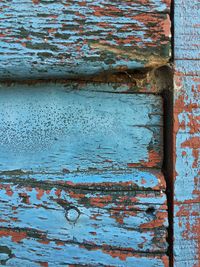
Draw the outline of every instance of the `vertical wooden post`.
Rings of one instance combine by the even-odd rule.
[[[200,173],[199,162],[200,140],[200,79],[199,72],[200,68],[199,51],[200,29],[199,18],[200,2],[197,0],[175,0],[174,13],[174,48],[175,70],[174,103],[174,165],[174,255],[174,266],[179,267],[195,267],[200,266],[200,244],[199,240],[200,228],[200,201],[199,197],[200,189]]]

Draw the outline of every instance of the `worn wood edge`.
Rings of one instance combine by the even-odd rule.
[[[165,194],[156,197],[152,194],[146,194],[141,192],[136,195],[134,191],[126,192],[102,192],[67,189],[54,187],[50,189],[43,189],[41,185],[35,188],[27,185],[23,186],[19,185],[5,184],[0,184],[0,190],[1,206],[0,225],[4,227],[9,224],[9,229],[15,228],[17,229],[28,228],[41,230],[44,235],[47,231],[50,238],[55,237],[61,241],[67,240],[71,243],[70,224],[72,228],[80,227],[79,223],[85,225],[84,232],[88,232],[86,240],[81,241],[83,237],[78,237],[76,231],[72,233],[80,243],[95,243],[100,245],[103,239],[108,246],[114,248],[121,247],[127,248],[130,250],[145,251],[149,252],[154,251],[166,252],[166,248],[167,244],[166,240],[167,232],[167,211],[166,198]],[[65,211],[69,209],[74,209],[75,206],[81,213],[77,222],[72,222],[67,220],[68,213]],[[117,234],[128,240],[122,245],[120,241],[114,243],[110,237],[116,238]],[[113,233],[105,233],[103,237],[101,233],[106,226],[106,229],[112,228]],[[136,239],[129,240],[129,234],[136,234]],[[89,232],[96,231],[96,236]],[[93,230],[93,222],[96,226]],[[100,223],[97,217],[100,216]],[[47,220],[42,220],[44,216]],[[131,218],[135,218],[133,223]],[[146,237],[145,241],[142,237]]]
[[[136,190],[138,189],[127,191],[129,190],[120,190],[120,187],[115,190],[107,188],[107,190],[98,188],[93,188],[91,189],[88,185],[88,188],[72,187],[68,187],[62,186],[55,184],[38,183],[32,184],[31,182],[28,184],[24,183],[8,182],[0,182],[0,190],[4,191],[6,197],[12,197],[15,191],[23,191],[19,194],[22,198],[23,203],[23,192],[24,192],[24,200],[29,200],[25,198],[28,198],[27,193],[35,192],[36,199],[40,200],[44,193],[47,197],[52,192],[59,201],[59,196],[63,198],[60,203],[66,203],[65,194],[70,195],[77,199],[83,199],[83,203],[86,203],[91,200],[89,195],[96,195],[100,197],[97,200],[94,196],[94,204],[102,203],[103,208],[103,202],[106,206],[110,199],[113,199],[113,206],[116,201],[119,205],[120,201],[127,203],[127,207],[117,206],[116,205],[115,209],[122,208],[122,210],[131,209],[141,210],[146,211],[145,205],[149,205],[151,204],[156,206],[158,205],[160,209],[167,210],[166,195],[164,191],[146,190]],[[113,195],[113,198],[109,198],[109,194]],[[29,203],[25,201],[24,203]],[[148,211],[151,213],[152,211]]]
[[[85,248],[89,250],[96,250],[100,249],[101,250],[120,251],[126,254],[127,252],[130,256],[134,256],[134,254],[138,254],[142,256],[149,257],[166,255],[166,250],[160,251],[161,250],[150,251],[146,250],[148,251],[136,250],[127,248],[122,248],[115,246],[111,246],[103,244],[102,246],[100,245],[91,244],[87,243],[81,243],[71,240],[68,241],[54,238],[48,238],[45,233],[39,230],[28,228],[14,228],[10,227],[8,228],[4,227],[0,227],[0,240],[5,237],[11,237],[11,242],[16,243],[16,246],[19,246],[21,242],[23,245],[23,239],[27,240],[31,239],[35,241],[44,245],[46,245],[52,242],[54,242],[58,245],[65,246],[71,245],[69,246],[78,246],[81,250],[81,248]],[[1,244],[0,246],[0,255],[1,253]],[[153,232],[150,234],[155,235]],[[10,241],[6,242],[9,244]]]
[[[165,75],[169,76],[169,71],[173,72],[170,64],[166,64],[156,67],[150,68],[146,68],[131,70],[116,72],[117,73],[110,72],[106,72],[99,75],[87,76],[81,77],[74,79],[53,79],[49,78],[48,80],[43,79],[43,80],[28,80],[24,79],[22,80],[14,80],[10,79],[6,81],[0,81],[0,87],[13,87],[16,83],[20,85],[35,86],[44,86],[46,83],[50,86],[54,85],[58,85],[66,87],[71,85],[76,90],[84,90],[115,93],[146,93],[159,94],[166,90],[169,86],[170,81]],[[105,84],[105,88],[102,88],[102,84]]]
[[[127,192],[110,192],[103,194],[95,191],[91,192],[68,190],[62,190],[55,187],[44,191],[41,187],[34,188],[30,187],[20,187],[7,184],[0,188],[1,208],[1,218],[0,223],[1,227],[16,228],[38,229],[52,238],[53,237],[67,241],[72,241],[74,235],[78,243],[94,243],[99,244],[105,241],[108,246],[129,248],[129,250],[154,251],[166,251],[167,242],[166,244],[167,228],[168,224],[167,219],[167,213],[166,196],[164,195],[156,200],[153,195],[145,195],[141,193],[137,195],[133,193],[127,195]],[[80,212],[78,218],[71,221],[70,215],[67,210]],[[110,237],[116,238],[120,233],[127,241],[120,242],[116,240],[114,243]],[[75,229],[82,229],[87,233],[87,237],[79,236]],[[136,239],[128,239],[131,233],[136,235]],[[113,227],[113,232],[105,231],[103,237],[101,231],[108,230]],[[140,238],[146,235],[146,241]]]
[[[112,190],[112,185],[116,188],[121,188],[121,190],[149,190],[154,191],[166,190],[166,182],[164,176],[160,170],[151,168],[145,169],[135,169],[137,168],[131,170],[111,171],[95,172],[97,171],[83,172],[74,172],[70,173],[68,169],[63,169],[61,173],[40,173],[28,172],[21,170],[17,170],[0,172],[0,182],[11,182],[24,184],[31,183],[33,184],[42,183],[42,185],[51,186],[56,184],[59,186],[79,188],[85,188],[87,189],[89,185],[91,188],[102,189],[106,190],[107,187],[109,191]]]
[[[37,251],[43,248],[47,251],[53,247],[54,251],[62,249],[62,254],[64,251],[64,255],[68,255],[68,262],[65,257],[65,264],[70,267],[78,266],[88,266],[92,267],[101,266],[107,266],[108,262],[114,266],[121,266],[125,264],[131,264],[131,266],[136,267],[138,266],[138,264],[142,265],[146,264],[150,267],[155,267],[159,266],[168,267],[168,257],[163,254],[154,254],[154,255],[147,253],[132,253],[128,251],[110,250],[106,248],[102,248],[102,252],[99,248],[82,247],[80,248],[74,244],[74,249],[78,251],[81,257],[80,261],[73,259],[73,253],[69,254],[71,251],[70,246],[55,241],[47,242],[44,244],[39,243],[35,237],[30,247],[34,247],[38,248]],[[2,261],[3,264],[18,263],[22,263],[22,262],[26,264],[31,262],[33,265],[33,261],[29,261],[32,257],[21,255],[17,252],[16,248],[22,246],[28,251],[28,246],[27,242],[23,244],[22,242],[16,244],[11,241],[7,238],[1,238],[2,244],[0,247],[0,251],[8,255],[6,256],[4,261]],[[59,265],[58,261],[60,253],[56,253],[57,257],[54,256],[54,259],[48,257],[46,252],[44,256],[41,260],[38,256],[34,261],[37,265],[35,266],[51,266],[51,264],[55,264],[55,260],[56,258]],[[14,240],[20,242],[20,238],[23,241],[25,237],[24,238],[23,232],[21,235],[16,233],[14,236]],[[84,261],[83,255],[87,255]],[[17,257],[15,261],[15,254],[17,254]],[[67,250],[64,250],[66,246]]]

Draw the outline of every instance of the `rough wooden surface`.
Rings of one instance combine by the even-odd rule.
[[[137,266],[160,267],[168,266],[168,260],[166,255],[158,254],[153,256],[136,253],[132,253],[128,251],[113,250],[106,248],[90,248],[74,244],[72,245],[60,242],[47,240],[44,242],[38,238],[26,237],[19,235],[18,239],[23,240],[19,243],[11,241],[11,237],[5,236],[1,238],[2,242],[7,244],[7,246],[2,246],[5,252],[4,253],[2,263],[8,266],[25,266],[29,267],[42,266],[46,266],[51,267],[56,266],[60,267],[64,265],[68,267],[81,267],[86,266],[91,267],[102,266],[107,267],[114,266],[118,267],[125,266],[139,267]],[[12,231],[10,235],[18,236],[18,232]],[[11,255],[13,250],[16,256]]]
[[[69,173],[69,172],[66,168],[57,173],[48,173],[46,174],[42,173],[26,172],[21,170],[9,171],[4,171],[0,172],[1,182],[15,182],[26,185],[43,183],[44,182],[50,185],[64,186],[69,188],[72,186],[76,186],[81,189],[86,189],[95,190],[99,189],[109,191],[113,190],[114,191],[122,190],[122,188],[126,191],[135,190],[154,191],[158,192],[165,191],[166,187],[165,180],[163,176],[159,170],[151,168],[152,169],[137,169],[133,168],[135,169],[130,169],[118,171],[110,171],[96,172],[94,171]]]
[[[168,214],[167,209],[166,196],[164,192],[166,188],[163,175],[158,171],[134,170],[130,173],[96,174],[85,174],[69,175],[68,180],[60,181],[55,174],[53,182],[41,175],[35,179],[12,174],[1,175],[0,192],[0,262],[10,266],[19,266],[23,264],[27,266],[44,266],[40,263],[45,263],[45,266],[60,266],[70,264],[77,266],[137,266],[141,263],[145,266],[168,266],[168,260],[166,252],[168,246],[166,241],[168,224],[167,219]],[[41,177],[46,180],[41,181]]]
[[[198,22],[199,18],[199,1],[175,1],[175,67],[176,71],[175,76],[174,101],[174,150],[175,165],[174,184],[174,266],[181,267],[187,266],[194,267],[200,266],[200,240],[199,236],[200,232],[200,165],[199,157],[200,147],[200,74],[200,68],[199,45],[200,35]]]
[[[0,118],[1,122],[0,131],[0,163],[0,264],[11,266],[129,266],[137,267],[139,263],[144,266],[168,266],[168,258],[166,252],[168,248],[167,237],[168,215],[165,191],[166,187],[165,180],[161,171],[163,154],[162,143],[163,122],[162,99],[159,95],[113,93],[115,88],[120,88],[124,85],[84,83],[67,82],[69,83],[46,83],[1,85],[0,94]]]
[[[121,1],[99,0],[92,1],[88,0],[52,1],[28,0],[21,1],[15,0],[10,1],[2,0],[0,3],[0,54],[1,58],[0,65],[0,79],[7,79],[63,78],[91,75],[108,71],[110,72],[152,66],[159,66],[168,63],[170,56],[170,21],[169,16],[170,0],[155,0],[151,1],[143,0],[131,1],[125,0]]]
[[[1,84],[0,93],[0,265],[13,266],[53,266],[87,266],[168,267],[167,244],[168,211],[165,192],[166,188],[165,180],[161,171],[163,156],[163,119],[162,98],[158,95],[128,94],[132,92],[147,93],[158,93],[160,88],[155,78],[158,73],[154,72],[154,68],[167,64],[170,57],[170,0],[101,1],[79,0],[62,1],[16,0],[7,1],[1,0],[0,5],[0,80],[21,80],[24,84]],[[63,78],[63,83],[36,83],[35,79],[58,79]],[[69,77],[83,82],[66,82]],[[33,81],[26,84],[29,79]]]
[[[199,14],[200,4],[198,0],[191,1],[187,0],[176,0],[175,3],[175,17],[174,15],[175,23],[175,49],[174,51],[175,59],[179,59],[181,60],[186,59],[191,60],[198,59],[200,58],[199,41],[200,30],[199,23]],[[195,71],[195,67],[193,70]]]
[[[1,123],[0,130],[1,137],[0,142],[0,171],[21,169],[25,171],[44,172],[59,172],[66,168],[69,172],[92,169],[125,169],[128,167],[161,167],[163,155],[162,148],[162,100],[160,96],[148,95],[114,94],[102,92],[81,91],[73,90],[73,86],[50,85],[46,84],[42,86],[15,85],[8,87],[1,87],[0,92],[0,119]],[[108,86],[101,84],[102,90]]]
[[[77,188],[65,189],[50,188],[45,190],[42,186],[34,188],[30,186],[15,186],[11,184],[2,184],[0,198],[2,203],[0,208],[1,226],[9,230],[16,229],[34,230],[44,235],[41,239],[59,240],[61,241],[93,246],[107,246],[116,249],[153,253],[165,253],[167,248],[166,236],[167,234],[167,211],[166,198],[164,193],[157,196],[154,192],[148,193],[143,192],[119,191],[115,192],[109,191],[105,193],[100,191],[82,190]]]

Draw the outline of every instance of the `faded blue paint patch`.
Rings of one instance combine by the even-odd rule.
[[[151,166],[160,166],[162,163],[162,137],[161,133],[162,125],[162,100],[160,96],[146,95],[122,95],[97,92],[77,91],[72,87],[67,89],[62,85],[57,84],[51,86],[47,84],[41,87],[41,85],[35,86],[17,85],[10,87],[1,87],[0,110],[1,131],[0,150],[0,170],[13,170],[17,169],[47,172],[56,172],[66,168],[71,171],[78,170],[86,170],[89,168],[95,168],[100,169],[109,168],[113,169],[126,168],[128,163],[136,163],[140,165],[144,162],[149,162],[149,147],[158,154],[159,158],[152,162]]]

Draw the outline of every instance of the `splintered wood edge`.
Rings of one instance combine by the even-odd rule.
[[[110,171],[98,172],[92,171],[87,173],[85,172],[79,172],[69,173],[67,169],[63,169],[63,173],[39,173],[25,172],[22,170],[9,171],[5,171],[0,173],[0,183],[11,182],[17,184],[27,185],[29,184],[35,187],[38,185],[45,188],[50,188],[56,185],[64,188],[77,188],[88,189],[113,191],[118,190],[132,190],[143,191],[147,190],[154,191],[166,191],[166,182],[164,176],[160,170],[154,169],[148,168],[150,169],[134,169],[131,171],[124,170],[116,172]]]
[[[99,92],[122,93],[148,93],[159,94],[166,90],[172,90],[173,86],[172,84],[173,78],[172,80],[173,70],[171,64],[166,64],[151,68],[146,68],[116,72],[116,73],[111,72],[107,72],[97,75],[88,76],[84,76],[73,79],[50,79],[33,79],[26,80],[26,79],[18,81],[13,79],[8,79],[10,80],[0,82],[0,87],[13,87],[15,84],[31,86],[41,86],[48,85],[52,87],[54,85],[59,86],[73,86],[73,90],[87,90]],[[102,84],[106,85],[105,88],[102,88]]]

